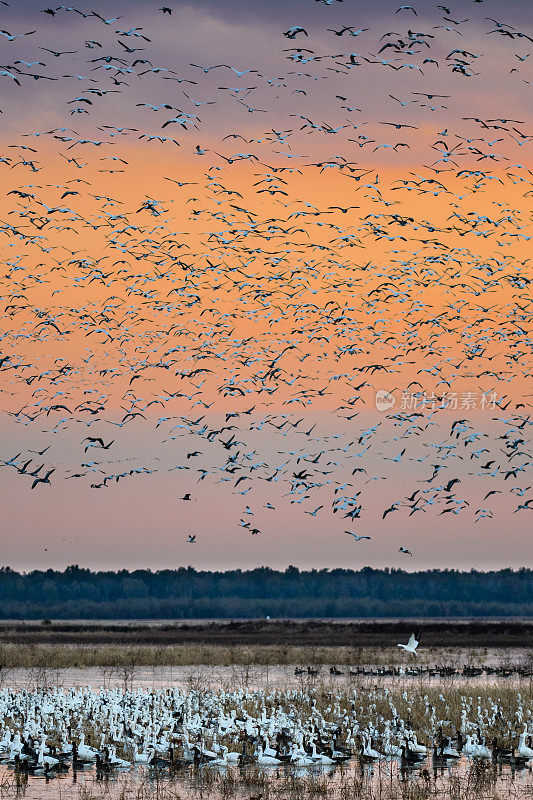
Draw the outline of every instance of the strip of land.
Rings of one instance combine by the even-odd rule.
[[[167,623],[163,624],[107,623],[44,623],[4,622],[0,628],[2,645],[21,646],[65,645],[70,646],[146,646],[159,647],[197,645],[232,647],[268,646],[281,648],[286,647],[369,648],[394,647],[417,628],[421,629],[421,641],[425,647],[533,647],[533,621],[525,620],[478,621],[393,621],[352,622],[258,620],[248,621],[209,622],[197,624]]]

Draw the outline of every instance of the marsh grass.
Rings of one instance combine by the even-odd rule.
[[[104,644],[89,645],[71,644],[8,644],[0,645],[0,681],[5,671],[16,668],[36,669],[43,668],[59,670],[67,668],[85,668],[118,669],[135,667],[203,665],[208,666],[271,666],[286,665],[319,667],[325,665],[349,666],[356,667],[368,665],[381,666],[396,666],[406,663],[405,655],[396,647],[307,646],[182,644],[174,645],[126,645]],[[423,654],[423,664],[452,667],[459,665],[482,667],[487,661],[488,648],[427,647]],[[523,651],[518,663],[508,655],[501,656],[506,666],[531,666],[532,658],[528,651]]]

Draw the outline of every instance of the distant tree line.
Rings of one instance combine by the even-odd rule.
[[[397,569],[375,569],[367,567],[357,571],[342,569],[301,571],[292,566],[281,572],[265,567],[246,571],[236,570],[220,572],[198,571],[190,567],[172,570],[94,571],[73,565],[62,571],[49,570],[20,573],[8,567],[0,567],[0,619],[57,619],[258,618],[267,616],[287,618],[344,617],[533,616],[533,569],[488,571],[427,570],[412,573]]]

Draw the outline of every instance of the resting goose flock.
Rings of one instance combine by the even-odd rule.
[[[106,774],[141,766],[173,769],[257,765],[266,768],[290,767],[327,768],[358,757],[362,763],[397,759],[401,768],[420,766],[431,752],[436,762],[455,763],[461,758],[489,760],[520,765],[533,760],[531,713],[518,694],[515,707],[504,707],[499,701],[461,696],[462,709],[456,728],[450,718],[450,706],[442,694],[438,703],[431,703],[425,693],[376,686],[370,689],[328,690],[325,697],[317,687],[297,690],[218,690],[186,691],[176,688],[131,690],[78,688],[25,691],[0,690],[0,761],[21,773],[53,776],[69,770],[93,769]],[[410,719],[411,709],[418,705],[425,723],[414,726]]]

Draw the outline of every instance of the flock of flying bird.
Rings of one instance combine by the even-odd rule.
[[[132,5],[129,14],[112,14],[113,7],[36,7],[1,0],[0,27],[3,132],[0,167],[5,194],[0,214],[1,278],[0,368],[4,430],[21,446],[2,453],[0,466],[19,475],[30,491],[73,479],[108,492],[121,481],[147,482],[155,473],[174,472],[177,503],[195,502],[204,485],[222,484],[243,501],[239,528],[253,536],[267,532],[272,516],[289,502],[326,524],[338,518],[356,542],[372,538],[362,531],[369,505],[384,527],[405,513],[421,524],[437,514],[483,524],[500,508],[512,518],[533,509],[527,432],[531,423],[527,360],[530,353],[527,203],[532,194],[532,172],[523,161],[531,137],[525,111],[515,112],[531,82],[526,79],[531,38],[497,0],[382,7],[374,15],[345,0],[310,0],[300,24],[285,25],[264,8],[265,29],[213,34],[211,4],[199,23],[185,6]],[[375,405],[380,390],[390,399],[386,411]],[[257,63],[250,63],[250,40],[257,48]],[[132,443],[145,441],[132,456]]]

